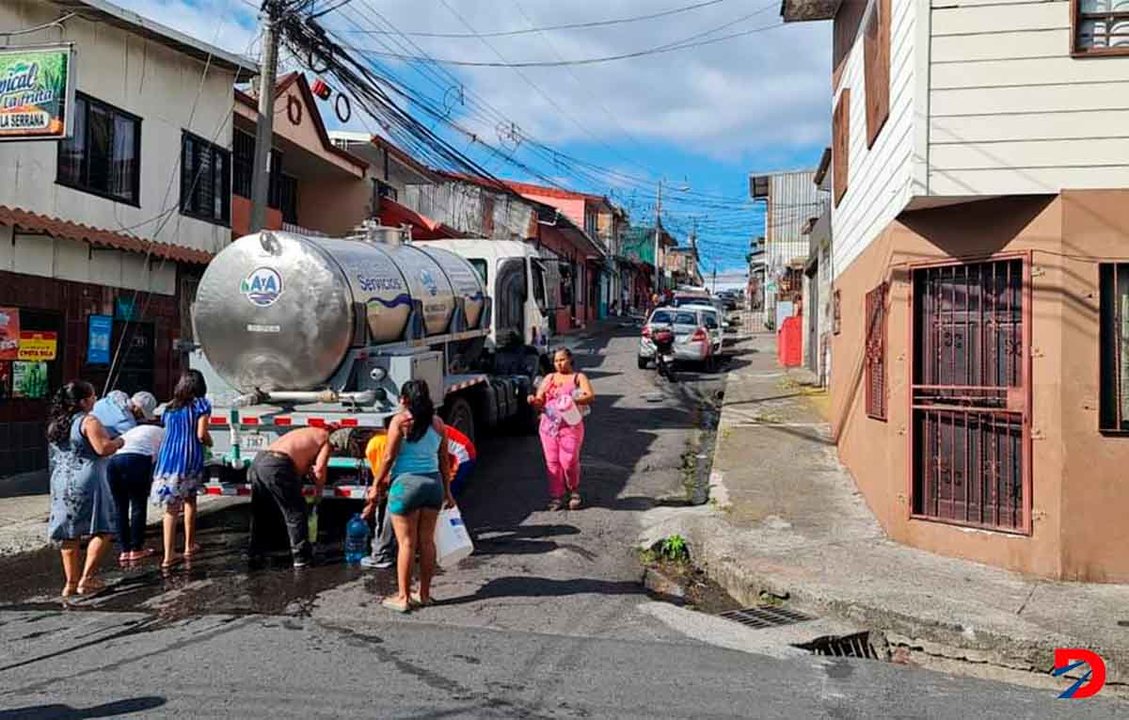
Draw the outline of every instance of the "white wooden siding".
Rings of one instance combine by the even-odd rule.
[[[983,195],[1056,192],[1064,188],[1129,187],[1129,58],[1116,57],[1077,59],[1070,56],[1070,0],[932,0],[929,109],[928,190],[929,195]]]
[[[841,88],[851,88],[848,178],[848,190],[839,205],[832,210],[833,238],[833,273],[836,278],[907,205],[913,192],[914,163],[923,161],[923,152],[915,152],[915,78],[917,59],[915,52],[916,19],[919,5],[928,6],[916,0],[892,0],[890,115],[871,149],[867,147],[864,54],[861,29],[845,66]]]

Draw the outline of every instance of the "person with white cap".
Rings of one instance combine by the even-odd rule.
[[[117,535],[121,550],[118,563],[125,565],[138,561],[156,553],[153,549],[144,547],[147,518],[147,505],[153,479],[154,463],[164,437],[165,429],[159,424],[148,420],[127,431],[121,436],[124,444],[111,458],[107,470],[109,484],[117,511]],[[152,416],[156,401],[150,393],[138,393],[132,399],[141,410],[146,421]]]
[[[151,392],[139,391],[131,397],[121,390],[114,390],[96,402],[92,414],[99,419],[112,437],[117,437],[137,426],[139,421],[153,422],[156,418],[154,411],[157,406],[157,400]]]

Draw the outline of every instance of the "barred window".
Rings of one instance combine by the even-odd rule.
[[[1129,263],[1116,264],[1101,264],[1100,269],[1100,320],[1099,343],[1100,351],[1099,426],[1102,431],[1129,431]]]
[[[887,420],[887,401],[886,362],[886,306],[888,283],[883,283],[866,294],[866,345],[865,349],[866,411],[869,417],[880,420]]]
[[[1072,50],[1075,55],[1116,55],[1129,54],[1129,0],[1073,0],[1074,14],[1072,18],[1073,32],[1073,45]]]

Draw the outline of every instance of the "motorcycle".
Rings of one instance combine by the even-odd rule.
[[[659,328],[653,331],[652,340],[655,346],[655,362],[657,374],[673,382],[674,378],[674,351],[675,335],[672,328]]]

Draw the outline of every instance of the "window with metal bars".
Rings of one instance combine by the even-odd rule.
[[[1129,54],[1129,0],[1072,0],[1072,52],[1076,55],[1120,55]]]
[[[1100,377],[1099,426],[1102,431],[1129,432],[1129,263],[1111,264],[1100,265],[1100,327],[1099,336],[1100,358]]]
[[[868,416],[874,419],[885,421],[887,417],[887,390],[885,357],[886,353],[887,317],[886,309],[887,283],[883,283],[866,294],[866,344],[865,355],[866,411]]]
[[[230,153],[225,149],[187,132],[183,132],[182,138],[180,214],[214,223],[226,225],[230,220]]]

